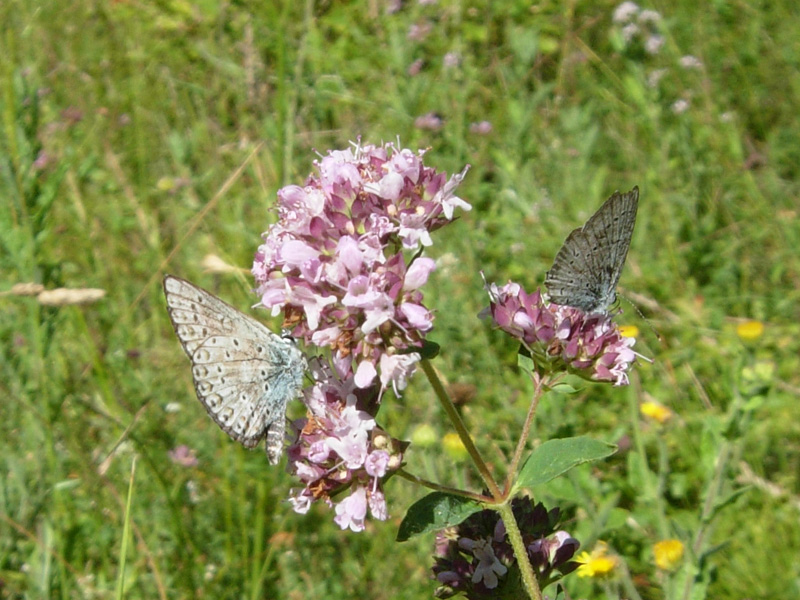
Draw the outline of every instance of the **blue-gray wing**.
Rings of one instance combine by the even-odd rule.
[[[282,452],[285,424],[286,404],[300,393],[306,364],[305,357],[292,340],[276,335],[256,320],[234,308],[208,292],[182,279],[167,275],[163,281],[168,310],[175,332],[192,365],[192,373],[197,397],[216,424],[232,438],[247,447],[254,447],[266,436],[266,451],[271,464],[277,463]]]
[[[636,220],[639,193],[638,186],[626,193],[615,192],[583,226],[571,232],[559,251],[551,268],[547,273],[545,281],[551,302],[576,307],[588,313],[604,311],[616,300],[615,292],[626,258]]]

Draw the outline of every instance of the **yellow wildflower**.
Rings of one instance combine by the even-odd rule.
[[[445,452],[452,458],[458,460],[464,460],[467,456],[467,452],[465,447],[459,436],[455,433],[448,433],[443,437],[442,441]]]
[[[619,563],[619,559],[615,556],[608,554],[608,547],[605,542],[599,541],[591,553],[583,552],[576,558],[576,562],[581,563],[576,572],[579,577],[590,577],[605,578],[611,576]]]
[[[656,543],[653,547],[655,562],[658,568],[664,570],[672,570],[679,564],[683,556],[684,550],[684,546],[682,542],[676,539],[668,539]]]
[[[761,337],[764,332],[765,327],[763,322],[755,320],[748,320],[737,325],[736,330],[738,337],[745,342],[753,341]]]
[[[648,401],[642,403],[640,406],[640,411],[643,415],[656,421],[660,424],[664,424],[672,417],[673,413],[670,409],[657,402]]]
[[[637,326],[633,325],[622,325],[618,327],[620,335],[624,337],[631,338],[636,338],[639,334],[639,330]]]

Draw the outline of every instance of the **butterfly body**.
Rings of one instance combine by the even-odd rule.
[[[168,275],[163,279],[168,311],[176,334],[192,365],[192,375],[197,396],[215,423],[233,439],[252,449],[266,436],[266,451],[270,464],[279,462],[283,447],[286,404],[300,394],[306,363],[305,357],[293,341],[275,334],[258,321],[234,308],[208,292],[182,279]]]
[[[563,244],[546,276],[545,281],[550,299],[553,303],[575,307],[587,313],[605,312],[616,301],[616,289],[630,244],[637,214],[639,193],[638,186],[623,194],[615,192],[583,226],[572,231]]]

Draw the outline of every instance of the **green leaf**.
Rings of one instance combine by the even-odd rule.
[[[436,357],[439,353],[440,349],[440,345],[434,342],[428,340],[424,340],[422,346],[418,347],[413,346],[400,350],[397,354],[405,354],[418,353],[422,358],[430,360]]]
[[[751,486],[745,486],[734,491],[727,496],[721,499],[715,504],[711,513],[704,521],[708,523],[712,522],[714,518],[718,515],[718,513],[735,502],[739,497],[751,491]]]
[[[433,492],[412,505],[400,525],[397,537],[397,541],[401,542],[406,541],[412,537],[426,532],[435,531],[461,523],[469,516],[483,509],[480,503],[473,500],[440,492]]]
[[[565,383],[559,383],[549,388],[549,390],[554,392],[568,395],[577,393],[578,389],[569,384]]]
[[[428,340],[424,340],[421,348],[417,349],[422,358],[428,359],[432,359],[439,355],[440,347],[437,343]]]
[[[586,437],[574,437],[547,441],[532,452],[524,464],[515,487],[529,487],[545,483],[561,475],[570,469],[580,464],[605,458],[613,454],[618,448],[614,445],[599,441]]]
[[[518,353],[517,358],[517,363],[520,368],[521,369],[529,373],[535,373],[535,364],[525,348],[521,347]]]

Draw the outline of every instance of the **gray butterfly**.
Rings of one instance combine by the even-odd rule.
[[[637,214],[639,193],[638,186],[623,194],[615,192],[583,226],[571,232],[559,251],[551,268],[546,275],[545,282],[550,300],[558,304],[576,307],[587,313],[605,312],[616,299],[616,289],[630,244]]]
[[[169,315],[178,338],[192,365],[192,373],[197,397],[220,428],[232,438],[250,449],[266,437],[266,452],[270,464],[277,464],[283,451],[286,404],[300,394],[306,363],[305,357],[292,340],[277,335],[251,317],[239,311],[208,292],[180,278],[166,274],[163,282]]]

